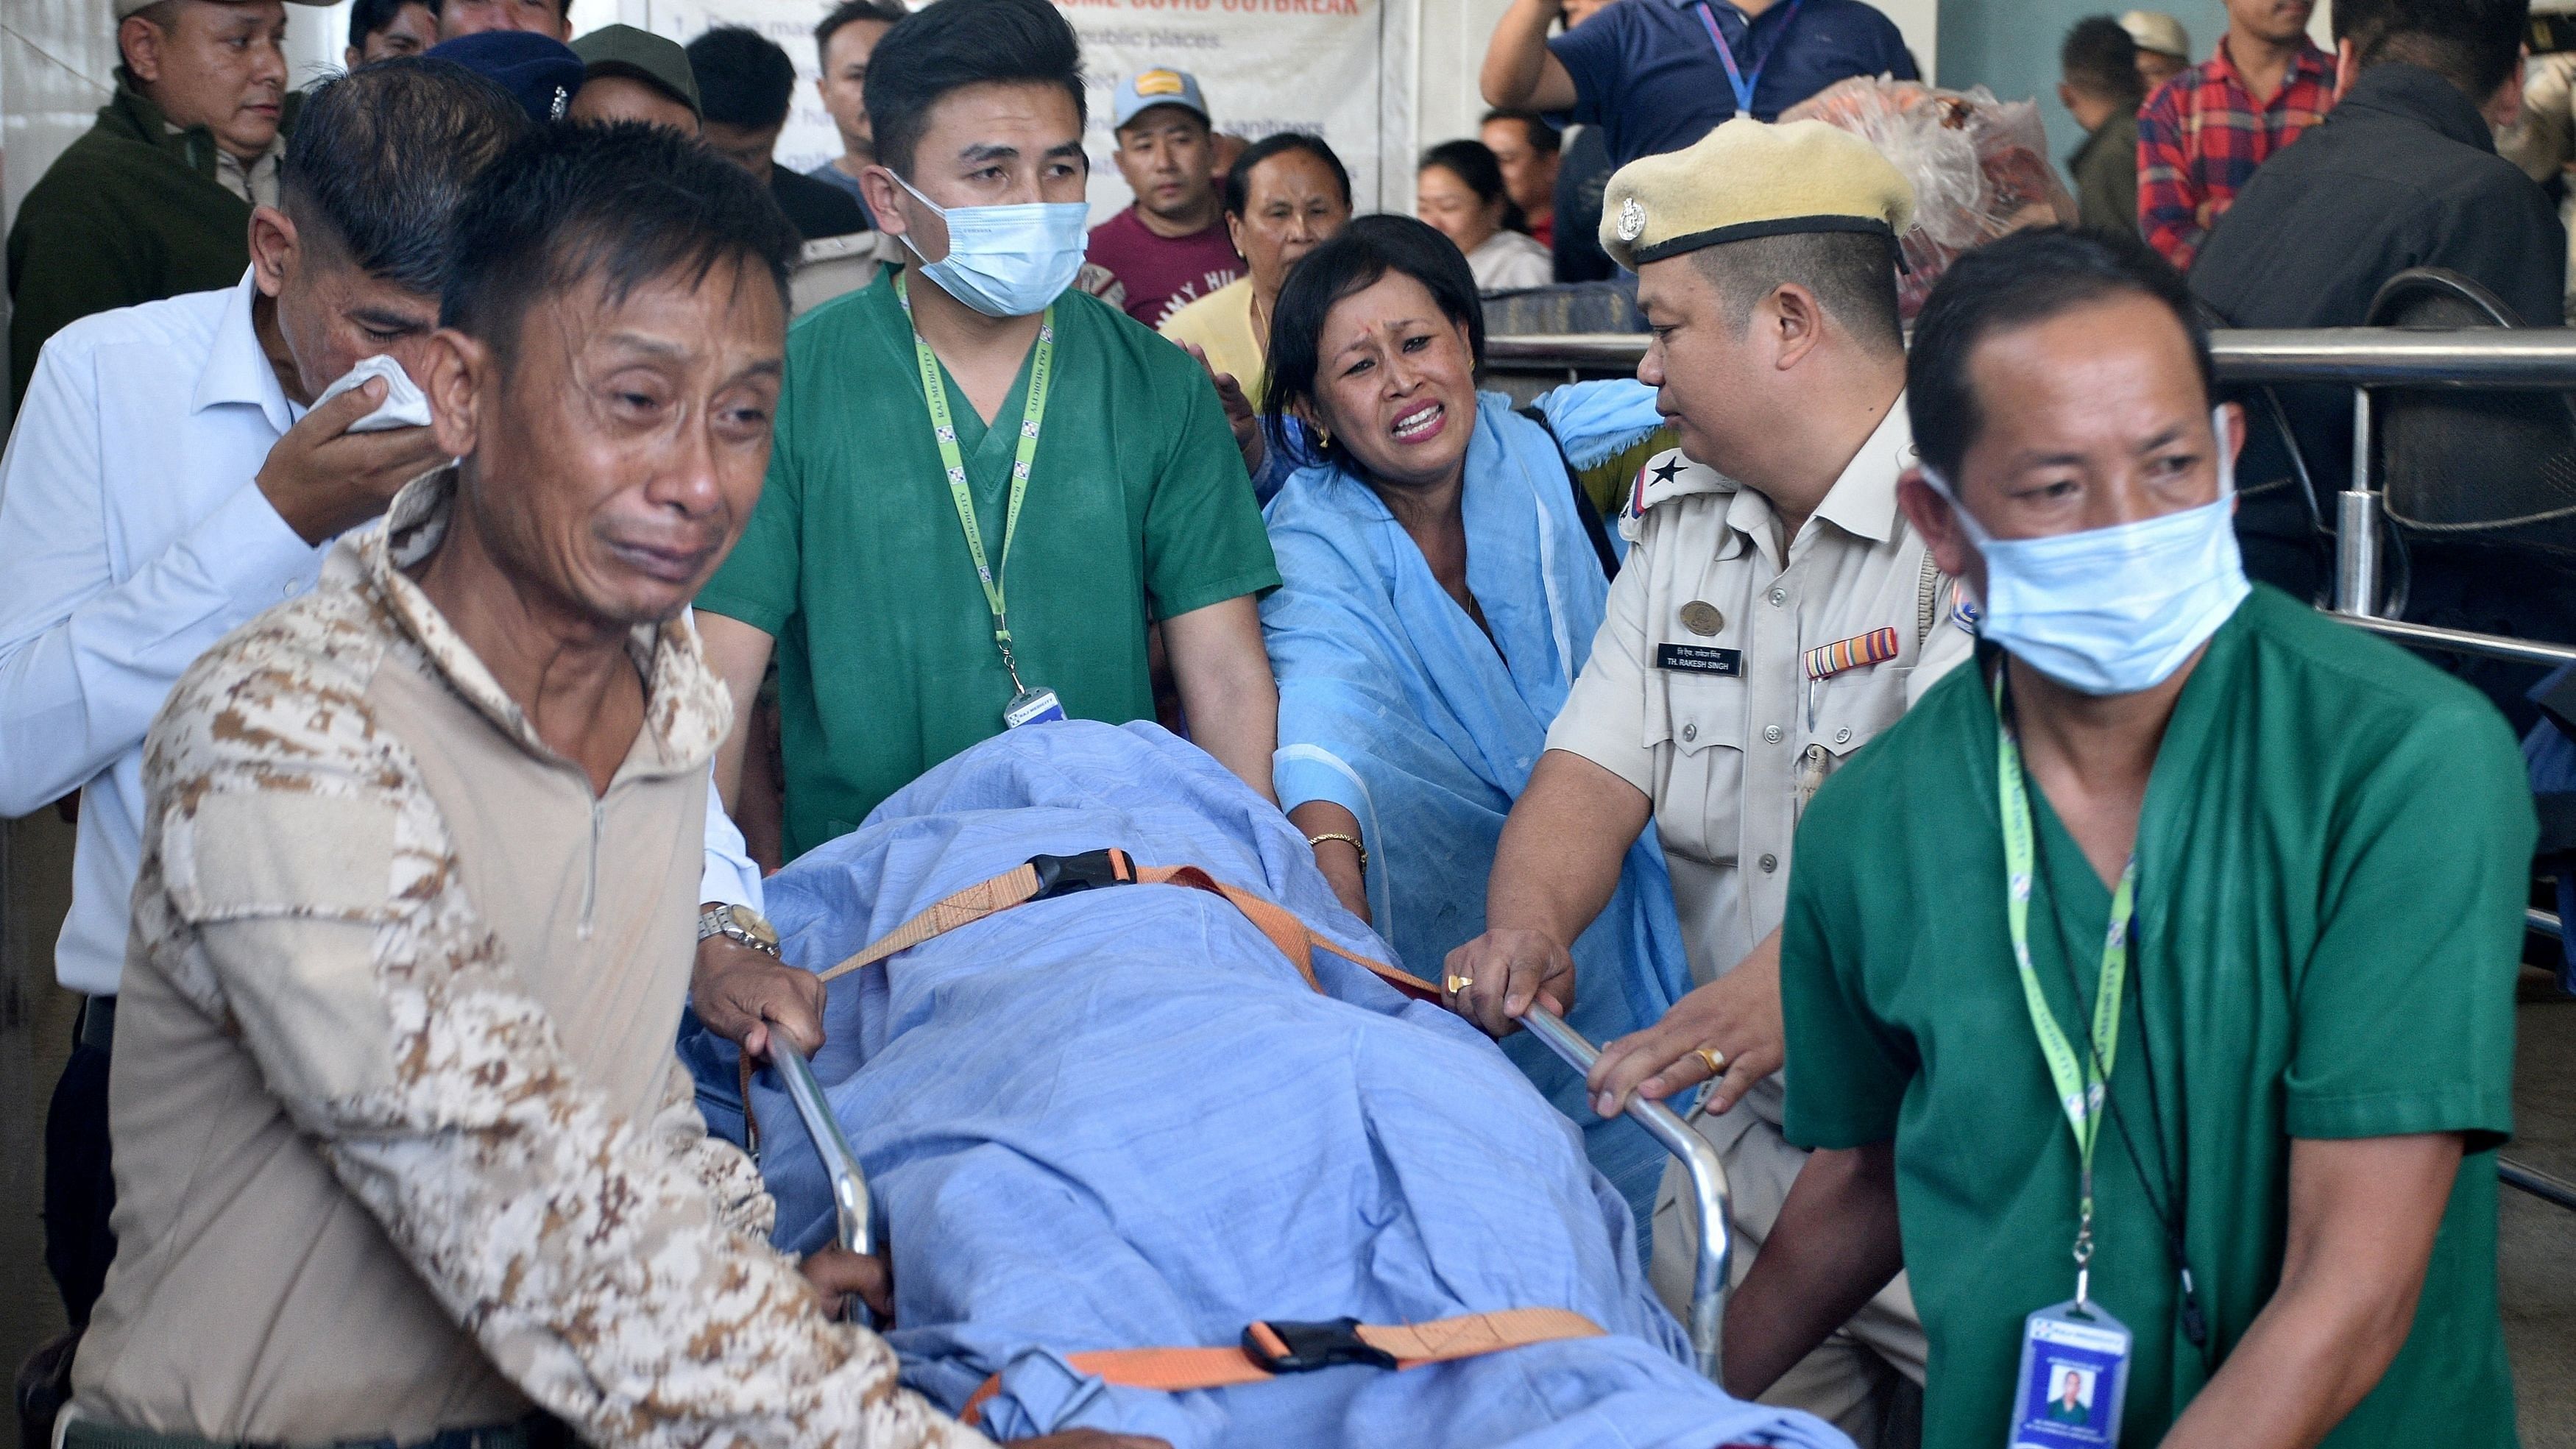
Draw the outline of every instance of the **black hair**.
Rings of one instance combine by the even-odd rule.
[[[774,282],[784,310],[789,266],[800,247],[798,235],[760,182],[683,132],[641,122],[536,126],[475,183],[456,216],[453,266],[441,298],[440,321],[486,343],[507,364],[514,354],[524,316],[543,296],[596,282],[613,304],[660,278],[679,276],[700,284],[717,265],[730,259]]]
[[[1739,334],[1747,327],[1757,305],[1784,284],[1800,284],[1862,344],[1890,354],[1904,349],[1896,280],[1897,249],[1891,237],[1872,233],[1833,231],[1788,233],[1716,244],[1688,254],[1719,294],[1726,319]]]
[[[2363,70],[2385,63],[2407,63],[2431,70],[2483,105],[2518,69],[2523,33],[2529,22],[2530,0],[2336,0],[2331,24],[2336,42],[2353,41]]]
[[[1048,0],[945,0],[907,15],[882,38],[873,54],[865,101],[880,162],[902,175],[911,175],[917,147],[936,103],[950,92],[977,84],[1026,83],[1060,86],[1073,100],[1078,130],[1088,116],[1079,42],[1066,17]]]
[[[2145,84],[2137,66],[2138,47],[2134,39],[2116,19],[2108,16],[2092,16],[2078,21],[2066,34],[2060,50],[2061,74],[2069,85],[2090,96],[2134,108],[2145,100]]]
[[[1296,405],[1316,406],[1322,328],[1331,310],[1345,299],[1376,284],[1392,271],[1421,283],[1446,318],[1467,328],[1474,365],[1482,368],[1486,337],[1485,322],[1475,281],[1462,253],[1444,234],[1411,216],[1375,214],[1354,218],[1340,233],[1316,247],[1291,269],[1271,318],[1263,422],[1268,445],[1299,467],[1325,463],[1349,467],[1349,457],[1340,444],[1290,434],[1286,423]]]
[[[686,45],[685,51],[699,88],[704,120],[755,130],[783,124],[788,115],[796,79],[794,64],[782,47],[746,26],[718,26],[707,29]]]
[[[1487,206],[1500,199],[1504,207],[1503,228],[1512,231],[1527,231],[1527,219],[1516,203],[1509,198],[1499,164],[1492,151],[1479,140],[1462,138],[1441,143],[1423,153],[1417,172],[1437,167],[1452,173]]]
[[[1223,190],[1224,213],[1239,219],[1248,215],[1250,176],[1254,169],[1269,159],[1291,151],[1302,152],[1323,163],[1336,182],[1346,208],[1353,206],[1352,187],[1347,169],[1329,145],[1319,136],[1306,132],[1284,131],[1272,134],[1248,145],[1229,169]]]
[[[1521,122],[1533,150],[1542,154],[1555,154],[1561,149],[1562,134],[1538,112],[1518,109],[1490,109],[1480,118],[1479,127],[1498,121]]]
[[[870,22],[892,25],[901,21],[908,13],[897,0],[841,0],[820,21],[813,32],[819,64],[828,64],[825,53],[832,38],[845,26],[853,23]]]
[[[1973,350],[1991,334],[2037,324],[2076,309],[2128,296],[2146,297],[2164,306],[2187,335],[2205,394],[2215,392],[2215,375],[2207,338],[2182,275],[2138,238],[2050,228],[2015,233],[1960,255],[1938,280],[1918,318],[1907,365],[1907,405],[1915,444],[1924,463],[1957,486],[1961,462],[1983,425],[1970,374]]]
[[[308,91],[297,128],[287,136],[280,172],[280,203],[312,245],[328,241],[365,273],[415,292],[436,296],[450,276],[450,222],[479,175],[534,124],[518,101],[494,81],[446,59],[416,56],[387,59],[323,81]]]
[[[418,3],[426,5],[429,0],[354,0],[349,17],[347,46],[362,51],[366,40],[391,25],[405,5]]]

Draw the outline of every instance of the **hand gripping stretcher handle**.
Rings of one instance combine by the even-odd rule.
[[[1688,1328],[1700,1372],[1713,1382],[1720,1382],[1723,1315],[1730,1279],[1732,1241],[1731,1199],[1725,1169],[1714,1147],[1685,1124],[1679,1115],[1660,1103],[1639,1095],[1633,1096],[1625,1112],[1683,1163],[1690,1176],[1700,1229]],[[1525,1028],[1580,1073],[1588,1073],[1600,1050],[1553,1013],[1535,1006],[1518,1019]]]
[[[874,1251],[871,1198],[855,1152],[832,1113],[827,1098],[806,1057],[778,1030],[769,1033],[771,1058],[831,1180],[837,1215],[837,1240],[840,1248],[866,1256]],[[862,1324],[869,1322],[869,1310],[853,1295],[849,1301],[850,1316]]]

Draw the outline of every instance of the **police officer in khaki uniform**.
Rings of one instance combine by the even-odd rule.
[[[1678,426],[1682,446],[1647,463],[1618,522],[1634,547],[1611,592],[1608,618],[1503,835],[1489,886],[1488,932],[1450,956],[1447,983],[1456,1008],[1498,1035],[1533,1001],[1564,1007],[1579,988],[1566,950],[1614,890],[1622,854],[1651,817],[1666,855],[1696,987],[1656,1026],[1610,1045],[1592,1079],[1598,1111],[1618,1111],[1633,1090],[1660,1097],[1720,1077],[1690,1120],[1725,1156],[1742,1239],[1757,1250],[1806,1156],[1781,1138],[1778,948],[1796,819],[1819,784],[1972,647],[1953,617],[1952,589],[1897,506],[1897,478],[1911,462],[1893,242],[1913,211],[1909,185],[1866,141],[1814,121],[1775,126],[1738,118],[1685,151],[1635,161],[1610,180],[1601,241],[1639,276],[1639,302],[1655,333],[1639,372]],[[1865,1446],[1896,1438],[1924,1369],[1922,1333],[1902,1277],[1765,1397],[1830,1417]],[[1655,1215],[1655,1281],[1669,1304],[1682,1306],[1695,1246],[1669,1174]]]

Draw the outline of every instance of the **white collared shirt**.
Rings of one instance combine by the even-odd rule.
[[[276,440],[302,415],[282,390],[252,323],[253,278],[234,286],[92,315],[68,325],[45,343],[0,464],[0,694],[0,818],[27,814],[76,789],[82,795],[74,862],[73,901],[57,945],[57,980],[83,994],[114,994],[120,978],[142,834],[142,740],[170,688],[200,653],[261,611],[312,588],[326,548],[306,544],[275,511],[254,480]],[[759,880],[722,810],[709,810],[707,898],[758,904]]]

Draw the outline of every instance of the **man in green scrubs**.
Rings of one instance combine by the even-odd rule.
[[[2509,1134],[2513,990],[2534,821],[2521,761],[2501,718],[2469,689],[2390,645],[2243,579],[2228,515],[2240,414],[2209,411],[2210,362],[2179,277],[2130,242],[2050,232],[2011,237],[1961,258],[1926,305],[1910,360],[1908,397],[1923,465],[1901,483],[1905,511],[1981,604],[1979,665],[1948,677],[1820,791],[1801,826],[1783,948],[1788,1137],[1816,1149],[1729,1314],[1728,1388],[1750,1397],[1904,1265],[1930,1342],[1924,1442],[1933,1449],[1991,1449],[2056,1386],[2019,1382],[2026,1315],[2076,1299],[2082,1131],[2093,1125],[2089,1303],[2135,1335],[2120,1442],[2130,1445],[2512,1445],[2515,1419],[2495,1293],[2496,1148]],[[2015,876],[2027,885],[2024,925],[2007,902]]]
[[[1280,580],[1238,448],[1208,376],[1187,353],[1072,285],[1087,243],[1084,93],[1076,35],[1048,0],[949,0],[898,21],[874,52],[866,101],[879,159],[862,177],[872,215],[907,248],[912,264],[804,315],[791,328],[766,489],[741,542],[696,602],[708,656],[735,695],[736,721],[716,766],[726,804],[735,806],[753,700],[775,650],[784,792],[783,854],[789,859],[856,828],[876,805],[935,765],[1056,703],[1064,715],[1119,723],[1155,719],[1147,627],[1156,621],[1193,741],[1268,799],[1278,708],[1255,600]],[[693,992],[710,1026],[759,1052],[766,1020],[818,1044],[820,987],[756,951],[713,936],[702,947]]]
[[[698,602],[711,653],[739,689],[756,682],[774,640],[779,654],[788,857],[854,829],[880,801],[933,765],[1004,729],[1003,712],[1018,691],[996,643],[994,615],[947,482],[916,350],[916,321],[952,419],[987,567],[1004,594],[1013,662],[1026,687],[1056,690],[1068,715],[1118,722],[1155,717],[1146,661],[1148,617],[1160,619],[1195,738],[1258,788],[1267,790],[1276,711],[1253,596],[1279,582],[1265,532],[1217,396],[1187,354],[1075,289],[1031,294],[1025,313],[990,315],[1018,300],[962,278],[963,299],[920,256],[967,263],[967,216],[1010,204],[1083,205],[1082,93],[1071,29],[1039,0],[972,0],[905,20],[880,42],[884,78],[868,96],[883,165],[870,169],[882,224],[914,248],[917,264],[805,316],[793,330],[767,489],[746,538]],[[1051,374],[1038,417],[1029,398],[1043,315],[1051,318]],[[1011,494],[1025,422],[1040,429],[1015,527]]]

